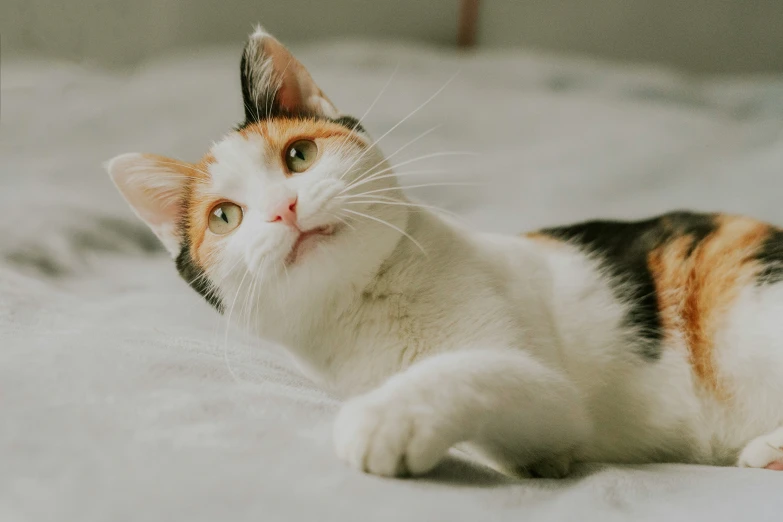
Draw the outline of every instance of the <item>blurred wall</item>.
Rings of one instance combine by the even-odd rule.
[[[664,63],[696,72],[728,72],[783,71],[783,0],[525,0],[517,2],[510,0],[483,0],[478,35],[479,44],[486,46],[522,45],[546,49],[602,56],[615,59]]]
[[[285,42],[347,37],[399,38],[448,45],[454,45],[460,0],[0,0],[0,36],[3,52],[32,51],[71,59],[93,61],[108,65],[125,65],[170,48],[202,44],[231,43],[239,45],[253,22],[260,21]],[[485,47],[523,46],[627,60],[659,62],[699,72],[783,71],[783,0],[483,0],[481,4],[478,43]]]
[[[271,33],[286,42],[348,37],[400,38],[452,45],[455,39],[458,0],[391,0],[385,1],[363,0],[0,0],[0,36],[5,52],[31,51],[73,59],[82,59],[109,65],[128,64],[165,49],[189,45],[233,43],[241,46],[255,23],[261,22]]]

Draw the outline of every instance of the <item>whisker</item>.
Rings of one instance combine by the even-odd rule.
[[[252,293],[257,280],[257,274],[253,272],[249,272],[252,274],[250,282],[243,298],[238,312],[239,320],[243,329],[242,331],[245,335],[249,331],[250,327],[250,315],[248,312],[248,305],[251,293]],[[241,357],[242,352],[238,352]]]
[[[289,273],[286,265],[284,261],[283,266],[284,272],[286,276],[286,284],[287,288],[290,288],[290,280]]]
[[[228,278],[240,263],[242,260],[241,258],[218,280],[211,280],[209,275],[205,272],[200,273],[195,277],[190,280],[186,280],[186,283],[190,286],[198,281],[203,281],[208,283],[210,292],[217,293],[220,284]]]
[[[392,224],[378,218],[359,212],[348,209],[342,209],[343,212],[347,212],[353,214],[372,220],[385,225],[395,230],[407,238],[417,246],[425,257],[428,257],[426,252],[419,242],[415,240],[412,236],[398,227]]]
[[[373,101],[363,114],[358,121],[359,125],[366,118],[377,103],[385,92],[395,77],[399,70],[400,63],[398,62],[389,78],[384,85]]]
[[[258,322],[260,307],[260,300],[261,296],[254,293],[252,298],[253,308],[251,308],[251,312],[253,315],[254,320],[253,327],[253,332],[258,331]],[[258,284],[256,291],[261,292],[264,286],[263,284]]]
[[[324,211],[328,214],[337,219],[344,224],[353,230],[357,229],[345,219],[340,216],[332,212]]]
[[[370,195],[366,198],[370,198],[391,201],[402,201],[398,198],[395,198],[390,196]],[[364,197],[366,197],[361,193],[357,194],[349,194],[341,196],[335,196],[335,199],[339,198],[340,199],[354,199]]]
[[[253,272],[249,290],[246,295],[244,301],[243,299],[243,304],[241,316],[244,316],[246,328],[249,330],[250,328],[250,316],[247,312],[248,305],[252,303],[250,299],[254,292],[256,285],[258,281],[258,273]]]
[[[204,273],[194,278],[194,282],[200,278],[203,278],[210,282],[212,287],[216,289],[218,288],[220,284],[226,280],[240,264],[243,260],[241,258],[232,265],[232,267],[218,280],[213,281],[208,278],[210,277],[208,274]]]
[[[408,189],[439,186],[482,186],[483,184],[475,182],[437,182],[435,183],[429,183],[413,185],[390,187],[363,192],[355,195],[358,196],[382,192],[397,191],[404,189]]]
[[[240,293],[245,279],[250,272],[246,269],[244,274],[238,286],[236,294],[229,311],[227,318],[226,333],[225,331],[224,343],[223,356],[226,367],[234,380],[239,383],[240,380],[231,367],[228,355],[228,336],[229,334],[231,317],[233,313],[239,294]]]
[[[354,132],[358,128],[380,99],[391,83],[398,72],[400,64],[398,62],[393,72],[373,101],[350,131]],[[337,150],[336,154],[340,154],[342,152],[343,148],[349,141],[349,136],[345,136]]]
[[[253,106],[252,108],[247,102],[243,100],[243,105],[245,109],[246,113],[246,115],[248,114],[252,114],[253,110]],[[257,110],[256,112],[256,116],[258,117]]]
[[[459,217],[458,215],[451,211],[432,205],[413,203],[409,202],[377,200],[362,200],[360,201],[347,201],[346,204],[373,204],[384,205],[401,206],[424,209],[431,210],[444,213],[455,217]]]
[[[372,176],[365,178],[358,178],[344,188],[341,193],[351,189],[352,187],[364,182],[365,180],[370,179],[374,176],[378,175],[398,169],[398,168],[412,163],[436,157],[451,156],[472,156],[478,154],[467,151],[442,151],[440,152],[432,153],[409,159],[376,172],[372,173]]]
[[[373,181],[396,177],[405,177],[414,175],[435,174],[440,174],[449,172],[448,170],[442,169],[436,169],[412,171],[397,173],[393,172],[389,174],[379,175],[393,169],[389,168],[379,172],[368,178],[364,178],[361,182],[350,185],[346,189],[354,188]]]
[[[370,150],[384,138],[422,109],[428,104],[448,86],[456,77],[458,73],[458,71],[448,79],[437,91],[421,104],[388,130],[371,144],[354,162],[345,172],[349,172],[367,153]]]
[[[400,147],[394,152],[386,156],[377,163],[371,167],[366,170],[365,173],[357,177],[354,181],[358,181],[367,173],[371,171],[399,153],[412,144],[423,138],[437,129],[442,126],[442,124],[438,124],[425,131],[406,143]],[[349,171],[345,171],[343,175],[344,175]]]
[[[248,297],[245,301],[245,307],[243,314],[245,317],[245,324],[246,332],[256,333],[256,323],[254,320],[255,316],[254,311],[256,305],[255,294],[257,286],[261,286],[257,283],[261,280],[256,272],[253,276],[248,294]]]

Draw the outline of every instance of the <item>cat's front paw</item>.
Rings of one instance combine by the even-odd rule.
[[[737,465],[740,467],[763,468],[777,470],[783,470],[783,428],[778,428],[777,430],[759,437],[751,441],[742,451],[738,459]]]
[[[338,414],[334,427],[334,440],[338,457],[357,469],[377,475],[390,476],[418,475],[429,471],[436,466],[451,446],[457,442],[452,435],[438,419],[438,413],[420,402],[398,400],[388,397],[379,397],[372,394],[348,401]]]

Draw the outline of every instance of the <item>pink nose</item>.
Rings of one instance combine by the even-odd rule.
[[[298,198],[294,197],[292,198],[288,198],[276,205],[272,210],[270,214],[269,222],[281,222],[292,227],[297,228],[297,216],[296,209]]]

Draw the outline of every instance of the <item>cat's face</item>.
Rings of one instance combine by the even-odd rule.
[[[245,120],[241,127],[216,143],[198,163],[192,164],[149,154],[125,154],[110,161],[108,168],[114,182],[139,216],[150,226],[176,260],[182,276],[220,310],[227,308],[252,286],[254,295],[277,295],[284,299],[324,290],[326,285],[358,283],[370,276],[398,238],[406,213],[390,203],[399,195],[395,178],[381,154],[355,118],[343,117],[317,87],[303,66],[278,42],[259,29],[250,39],[243,55],[241,70]]]

